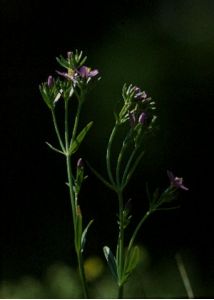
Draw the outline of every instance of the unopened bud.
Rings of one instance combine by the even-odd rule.
[[[48,83],[48,87],[52,87],[54,82],[53,77],[50,75],[48,78],[47,85]]]
[[[140,124],[144,125],[146,118],[146,113],[144,112],[143,111],[140,115],[138,120]]]
[[[83,160],[84,159],[80,158],[79,159],[77,162],[77,168],[83,168],[84,166]]]
[[[69,51],[68,53],[67,51],[67,58],[70,59],[72,57],[73,53],[74,52]]]

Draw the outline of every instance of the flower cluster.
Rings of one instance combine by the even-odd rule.
[[[79,99],[81,99],[81,94],[85,93],[88,87],[88,85],[92,78],[96,77],[100,72],[96,69],[92,70],[92,69],[85,65],[84,65],[87,58],[82,56],[82,51],[80,52],[76,51],[75,53],[68,51],[66,59],[62,56],[56,58],[59,65],[66,69],[65,71],[56,71],[57,74],[61,76],[55,79],[50,75],[46,82],[42,83],[39,88],[43,98],[45,102],[50,109],[54,109],[56,103],[62,96],[66,100],[70,99],[74,92]]]
[[[60,88],[59,79],[56,79],[56,80],[50,75],[47,80],[46,82],[42,83],[39,87],[43,99],[47,105],[50,109],[54,109],[56,103],[60,98],[62,94],[63,90]]]
[[[74,87],[79,85],[79,89],[85,87],[83,86],[88,84],[91,79],[99,74],[99,71],[96,69],[92,70],[92,69],[84,65],[85,61],[86,61],[87,57],[82,57],[82,52],[78,53],[76,50],[76,53],[70,52],[67,53],[67,59],[63,58],[65,57],[60,56],[57,60],[60,65],[66,69],[66,71],[56,71],[59,75],[67,79],[71,82]]]
[[[125,123],[123,122],[129,121],[132,128],[135,128],[138,124],[145,125],[149,125],[150,121],[155,117],[153,112],[155,109],[155,103],[156,102],[152,101],[151,97],[148,97],[146,92],[141,90],[139,87],[131,85],[127,86],[126,83],[123,87],[122,91],[123,101],[124,99],[124,104],[119,114],[118,119],[120,123]]]
[[[155,103],[150,96],[148,97],[146,92],[141,90],[140,88],[134,85],[130,85],[128,86],[125,84],[122,89],[123,105],[119,113],[115,115],[117,124],[120,125],[124,124],[128,124],[130,130],[130,134],[128,134],[128,140],[131,136],[131,140],[134,141],[135,147],[140,147],[143,137],[148,133],[154,128],[154,124],[156,120],[156,116],[154,113],[155,109]]]

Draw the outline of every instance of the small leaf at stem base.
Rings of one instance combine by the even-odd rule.
[[[109,267],[116,281],[118,281],[117,269],[116,260],[113,254],[108,246],[104,246],[103,249],[104,254],[107,261]]]

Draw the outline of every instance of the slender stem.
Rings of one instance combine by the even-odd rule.
[[[118,273],[119,279],[118,294],[118,298],[123,298],[123,290],[124,284],[123,280],[124,266],[125,259],[124,254],[124,224],[123,209],[124,211],[123,204],[123,196],[122,191],[119,190],[117,193],[118,197],[119,205],[119,226],[118,247]]]
[[[137,151],[137,148],[135,148],[132,152],[126,165],[122,179],[122,185],[124,185],[126,181],[129,170],[130,167],[134,157]]]
[[[52,108],[51,113],[52,111],[52,117],[55,130],[60,146],[63,152],[65,153],[65,148],[63,143],[61,137],[58,126],[54,110]]]
[[[80,100],[79,99],[77,111],[76,115],[73,129],[72,136],[70,143],[70,144],[75,140],[77,132],[77,130],[79,122],[79,118],[82,106],[82,101]]]
[[[122,144],[120,152],[118,156],[117,164],[116,169],[116,181],[118,186],[122,185],[123,183],[123,178],[120,182],[120,171],[121,165],[123,158],[125,152],[128,146],[128,142],[127,139],[128,139],[130,135],[130,130],[124,139],[123,143]]]
[[[69,138],[68,117],[68,101],[65,101],[65,133],[66,161],[67,171],[69,190],[72,212],[74,231],[74,236],[75,234],[74,240],[76,240],[77,230],[76,226],[77,222],[77,200],[75,197],[75,195],[73,187],[74,186],[72,173],[71,160],[71,156],[69,153]],[[85,275],[84,270],[83,260],[81,250],[76,249],[76,253],[78,262],[79,273],[82,285],[84,297],[87,298],[89,297],[87,287]],[[81,110],[81,105],[79,101],[79,103],[77,113],[73,130],[72,135],[71,143],[75,138],[78,126],[80,110]]]
[[[112,185],[116,185],[115,184],[112,173],[111,168],[111,150],[113,141],[117,130],[118,126],[116,123],[111,133],[108,144],[107,148],[106,157],[106,162],[108,175],[110,180],[112,184]]]
[[[118,186],[120,186],[120,169],[123,157],[126,147],[124,144],[123,144],[121,148],[121,150],[118,156],[118,159],[116,169],[116,181]]]
[[[115,191],[115,187],[108,182],[104,177],[103,179],[103,176],[98,173],[89,163],[87,160],[86,163],[94,174],[99,178],[97,179],[101,179],[99,180],[104,183],[108,188],[114,191]]]
[[[76,212],[75,197],[73,187],[72,169],[71,168],[71,159],[70,155],[66,155],[66,162],[67,172],[68,180],[69,192],[71,204],[72,210],[73,223],[74,229],[74,234],[76,234]]]
[[[131,178],[131,177],[133,174],[138,165],[144,154],[144,152],[141,152],[137,158],[136,159],[133,165],[126,178],[125,177],[125,181],[123,183],[122,188],[126,188],[125,187],[128,183]]]
[[[133,245],[137,235],[141,227],[146,220],[149,216],[151,213],[151,212],[149,209],[144,216],[142,218],[136,227],[133,234],[131,238],[128,246],[128,250],[130,250],[131,249]]]
[[[192,288],[190,280],[188,275],[182,258],[180,254],[176,254],[175,258],[176,258],[177,265],[182,279],[186,292],[189,299],[193,299],[194,298],[194,294]]]
[[[81,252],[77,254],[78,260],[78,262],[79,272],[82,284],[84,297],[86,299],[90,298],[89,297],[89,295],[87,286],[85,273],[84,268],[82,253]]]
[[[65,134],[66,160],[67,174],[68,178],[69,192],[72,210],[73,223],[74,227],[74,235],[76,231],[76,209],[75,200],[75,196],[73,188],[73,180],[71,162],[71,157],[69,154],[69,137],[68,118],[68,101],[65,101]]]
[[[118,299],[123,299],[124,291],[124,285],[122,285],[118,287]]]

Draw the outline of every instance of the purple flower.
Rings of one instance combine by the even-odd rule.
[[[145,121],[147,117],[147,116],[145,112],[142,112],[139,117],[138,122],[143,125],[144,125]]]
[[[81,158],[79,158],[77,162],[77,168],[83,168],[84,166],[83,159]]]
[[[72,80],[73,81],[75,77],[75,72],[72,70],[68,70],[68,72],[64,72],[56,71],[57,73],[58,74],[64,77],[69,80]]]
[[[51,75],[48,77],[47,84],[49,88],[53,86],[54,82],[53,77]]]
[[[139,87],[135,86],[134,91],[135,91],[134,98],[138,100],[142,100],[142,101],[146,99],[147,97],[147,93],[146,95],[145,91],[141,91],[141,89]]]
[[[167,171],[168,176],[170,181],[171,186],[176,188],[180,188],[184,190],[188,190],[188,188],[183,185],[183,178],[175,177],[171,171]]]
[[[94,77],[99,73],[97,69],[92,70],[88,67],[87,66],[83,66],[79,68],[78,72],[79,74],[82,78],[86,78],[86,79]]]

